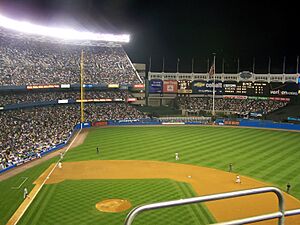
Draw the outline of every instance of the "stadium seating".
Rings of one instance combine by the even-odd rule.
[[[247,115],[252,112],[259,112],[262,114],[267,114],[278,109],[283,107],[287,105],[287,102],[267,100],[242,99],[241,99],[215,98],[215,111],[228,112],[239,114]],[[181,109],[187,110],[189,112],[210,111],[212,110],[212,105],[213,103],[212,98],[204,97],[199,98],[193,97],[178,97],[176,100],[177,105]]]
[[[37,153],[44,152],[52,146],[62,143],[66,140],[75,125],[80,122],[80,114],[79,105],[72,104],[74,105],[63,105],[48,107],[39,107],[26,109],[6,111],[0,111],[0,120],[1,124],[0,131],[0,169],[16,164],[22,163],[28,161],[37,157]],[[86,121],[92,122],[106,120],[112,120],[133,119],[146,118],[146,115],[130,105],[123,103],[110,103],[106,104],[86,104],[85,111]]]
[[[20,38],[16,35],[8,34],[13,32],[0,28],[0,86],[14,85],[18,86],[22,85],[43,84],[78,84],[80,80],[80,62],[81,52],[83,49],[84,55],[84,71],[85,83],[118,84],[133,84],[143,82],[135,70],[127,55],[121,45],[86,46],[58,43],[45,42],[32,38]]]
[[[0,106],[5,106],[5,105],[25,103],[38,102],[42,102],[63,99],[71,99],[75,100],[80,99],[80,92],[75,90],[70,91],[66,91],[46,92],[45,91],[41,92],[24,92],[4,93],[0,95]],[[115,99],[123,99],[125,100],[132,97],[132,96],[128,91],[124,90],[112,90],[110,91],[85,91],[84,96],[85,99],[100,99],[104,98]]]

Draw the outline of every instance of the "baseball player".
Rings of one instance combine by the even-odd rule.
[[[179,153],[175,153],[175,159],[176,161],[179,160]]]
[[[25,199],[28,195],[28,191],[26,187],[24,189],[23,198]]]
[[[58,164],[58,168],[62,169],[60,168],[62,168],[62,163],[60,161]]]
[[[236,183],[237,183],[241,184],[241,180],[239,175],[237,175],[236,178]]]
[[[287,191],[285,192],[289,193],[291,187],[290,183],[287,183]]]
[[[233,164],[231,162],[229,165],[229,172],[232,172],[233,168]]]

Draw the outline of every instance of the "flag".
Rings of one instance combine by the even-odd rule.
[[[177,74],[179,72],[179,68],[180,58],[177,58]]]
[[[210,68],[209,73],[209,78],[213,78],[213,77],[215,73],[215,67],[213,64]]]

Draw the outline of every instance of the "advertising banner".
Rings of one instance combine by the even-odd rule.
[[[270,95],[273,96],[298,96],[298,84],[294,83],[285,83],[277,82],[273,82],[271,83],[270,84]]]
[[[128,97],[127,102],[134,102],[138,100],[135,98],[129,98]]]
[[[135,84],[134,83],[133,88],[140,89],[146,88],[145,87],[145,85],[143,84]]]
[[[230,99],[239,99],[244,100],[248,98],[248,96],[233,95],[232,96],[230,95],[224,95],[223,98],[227,99],[225,98]]]
[[[159,79],[153,79],[149,81],[149,93],[162,93],[163,87],[163,81]]]
[[[67,104],[68,103],[68,99],[60,99],[62,100],[58,100],[58,104]]]
[[[108,125],[107,121],[96,121],[98,122],[93,122],[92,125],[93,127],[106,126]]]
[[[119,88],[119,84],[108,84],[108,88]]]
[[[165,80],[163,83],[163,92],[166,93],[177,93],[178,89],[178,84],[176,80]]]
[[[26,87],[26,88],[30,90],[33,89],[45,89],[56,88],[60,88],[60,85],[30,85]]]
[[[61,88],[64,89],[64,88],[68,89],[72,86],[69,84],[61,84]]]
[[[213,85],[214,85],[213,81],[209,81],[209,82],[199,80],[197,81],[193,81],[192,84],[192,93],[197,94],[213,94]],[[222,86],[223,86],[221,81],[216,81],[215,84],[215,94],[220,95],[222,95]]]
[[[268,99],[275,101],[280,101],[289,102],[290,100],[290,98],[286,98],[276,97],[271,97]]]
[[[240,122],[238,121],[225,120],[224,123],[225,125],[238,126],[240,125]]]

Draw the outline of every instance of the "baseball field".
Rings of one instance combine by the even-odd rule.
[[[285,195],[287,209],[300,208],[300,150],[300,133],[275,130],[221,127],[187,126],[179,127],[117,127],[89,129],[83,144],[69,150],[64,157],[61,169],[55,168],[53,172],[18,224],[86,224],[121,225],[129,211],[137,205],[162,201],[179,199],[196,196],[266,186],[275,186],[285,191],[287,182],[291,184],[290,193]],[[177,207],[148,212],[139,215],[133,224],[207,224],[277,211],[277,200],[272,194],[259,195]],[[6,224],[23,200],[23,189],[26,185],[29,191],[41,183],[58,158],[56,157],[0,182],[0,224]],[[289,217],[286,224],[293,225],[300,224],[300,216]],[[241,177],[242,184],[235,184],[235,177],[238,173]],[[233,164],[233,172],[228,172],[230,162]],[[275,220],[258,224],[276,224]],[[175,152],[179,153],[180,160],[175,160]]]

